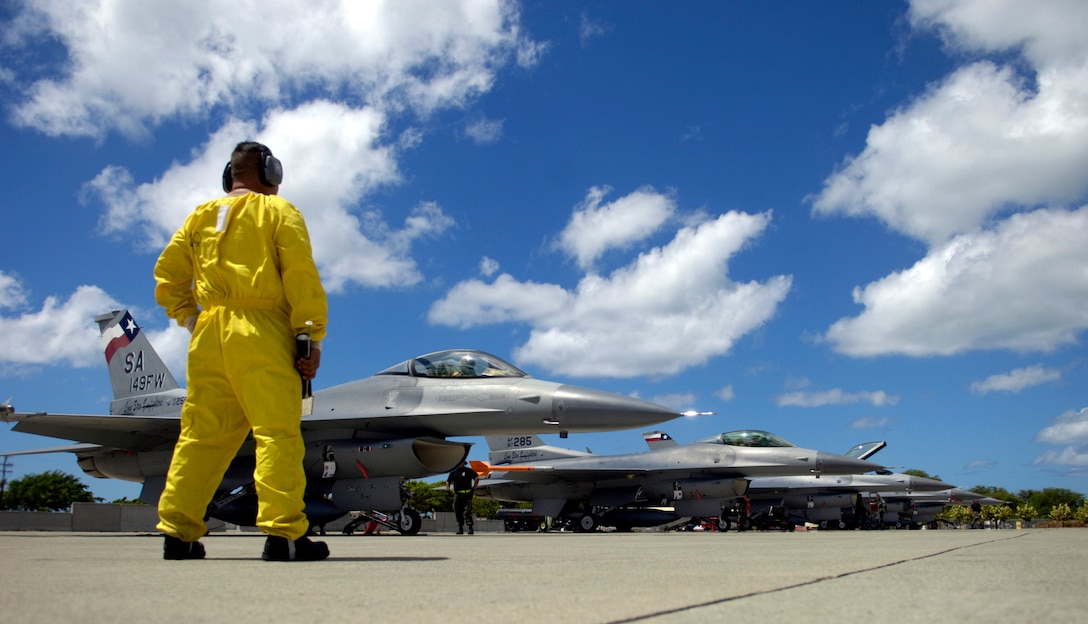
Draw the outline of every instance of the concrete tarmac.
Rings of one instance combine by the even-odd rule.
[[[9,622],[101,622],[134,619],[153,622],[473,622],[679,623],[684,622],[976,622],[1013,621],[1082,622],[1088,610],[1088,529],[768,533],[506,533],[355,536],[324,536],[333,554],[327,562],[261,562],[262,534],[229,532],[205,537],[208,558],[200,561],[163,561],[161,536],[153,534],[0,532],[0,617]]]

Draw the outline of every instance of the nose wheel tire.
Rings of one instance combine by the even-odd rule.
[[[599,524],[597,518],[591,514],[585,514],[579,519],[578,528],[580,532],[590,532],[595,531]]]
[[[397,530],[404,535],[414,535],[418,534],[421,528],[422,521],[421,516],[417,510],[406,508],[399,511],[399,518],[396,519],[397,525]]]

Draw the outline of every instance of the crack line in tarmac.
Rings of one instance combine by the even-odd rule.
[[[625,624],[648,620],[656,617],[675,614],[710,606],[719,605],[752,597],[767,595],[807,586],[892,567],[906,563],[914,562],[946,554],[957,551],[1007,540],[1025,537],[1028,533],[960,546],[911,558],[891,562],[863,569],[848,571],[836,575],[817,578],[785,586],[698,603],[607,622],[606,624]]]

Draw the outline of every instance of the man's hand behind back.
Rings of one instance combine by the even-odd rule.
[[[311,380],[316,377],[317,371],[320,365],[321,355],[321,350],[314,348],[309,359],[298,358],[294,366],[299,372],[303,379],[307,380]]]

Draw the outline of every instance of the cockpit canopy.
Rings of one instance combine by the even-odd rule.
[[[795,445],[776,435],[762,430],[741,430],[724,433],[700,440],[698,442],[721,444],[733,446],[754,447],[794,447]]]
[[[417,357],[403,362],[377,373],[379,375],[403,375],[427,378],[481,378],[504,377],[529,377],[526,373],[498,357],[481,351],[471,350],[445,350]]]

